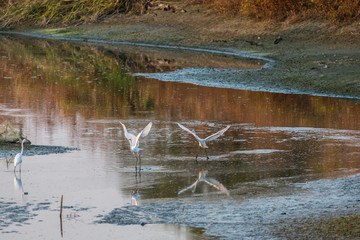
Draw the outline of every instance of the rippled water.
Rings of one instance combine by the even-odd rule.
[[[267,61],[184,49],[149,48],[138,46],[116,46],[35,39],[2,35],[0,39],[0,122],[7,120],[23,127],[24,134],[36,145],[67,146],[71,150],[66,153],[39,155],[25,149],[21,176],[2,160],[0,167],[1,190],[0,195],[0,233],[7,239],[21,239],[25,236],[40,239],[61,238],[59,219],[60,196],[64,195],[63,239],[110,238],[127,235],[139,240],[145,236],[160,239],[182,239],[258,237],[273,237],[271,230],[286,212],[288,217],[299,218],[309,216],[302,210],[310,209],[319,214],[349,210],[348,205],[357,206],[356,197],[359,192],[359,174],[349,180],[340,179],[360,173],[360,146],[359,103],[335,98],[237,90],[237,80],[226,81],[226,73],[233,71],[260,71]],[[135,174],[135,162],[121,128],[120,121],[125,124],[130,132],[137,133],[151,120],[154,124],[149,135],[141,140],[142,156],[142,174]],[[194,160],[199,147],[192,136],[179,128],[175,122],[181,123],[204,137],[212,134],[229,124],[231,128],[221,137],[209,143],[209,161],[201,151],[198,165]],[[207,171],[207,177],[220,184],[229,192],[220,191],[206,182],[199,182],[194,192],[190,190],[178,193],[195,182],[200,171]],[[161,79],[179,75],[179,71],[191,73],[190,81],[159,81],[153,77]],[[331,201],[319,204],[315,199],[327,197],[318,193],[328,190]],[[138,206],[131,205],[132,190],[139,190]],[[221,79],[203,77],[221,71]],[[3,156],[16,150],[0,150]],[[225,82],[230,83],[224,88],[216,88]],[[343,186],[353,188],[354,192],[344,190]],[[145,78],[142,73],[153,78]]]

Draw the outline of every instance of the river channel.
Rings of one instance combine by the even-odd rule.
[[[49,150],[33,151],[25,145],[21,174],[13,171],[13,165],[7,165],[5,158],[20,151],[20,147],[0,150],[0,239],[113,239],[127,236],[136,239],[205,239],[278,238],[275,226],[309,218],[346,216],[359,213],[360,195],[360,104],[356,101],[331,97],[268,92],[260,87],[251,90],[238,84],[237,72],[241,78],[247,72],[261,71],[272,67],[270,59],[223,54],[217,52],[148,46],[118,45],[43,39],[14,35],[0,35],[0,123],[6,121],[21,126],[24,134],[34,145],[49,146]],[[120,122],[125,124],[130,133],[139,133],[150,121],[154,124],[148,136],[141,138],[141,173],[135,173],[135,158],[131,153]],[[215,140],[208,142],[208,161],[204,151],[200,151],[198,161],[194,161],[199,147],[194,137],[180,128],[178,122],[205,138],[231,124],[229,130]],[[205,172],[207,181],[200,181],[194,191],[187,189]],[[51,146],[61,146],[69,149],[62,152],[53,152]],[[62,221],[59,217],[61,195],[63,199]],[[257,86],[256,80],[249,81],[249,86]]]

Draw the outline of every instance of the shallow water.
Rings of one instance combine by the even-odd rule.
[[[175,71],[190,72],[197,82],[220,70],[223,78],[231,71],[261,71],[266,61],[183,49],[148,48],[137,46],[108,46],[0,35],[0,122],[7,120],[22,126],[24,134],[36,145],[69,146],[67,153],[49,150],[47,156],[38,149],[38,154],[26,147],[21,176],[2,160],[0,166],[0,231],[3,239],[54,239],[58,238],[79,239],[98,238],[111,239],[124,235],[138,239],[146,237],[159,239],[248,238],[275,238],[271,227],[288,219],[329,215],[358,213],[359,196],[360,146],[359,103],[335,98],[237,90],[236,81],[231,82],[233,88],[216,88],[217,83],[195,85],[181,81],[162,81],[137,75],[145,73],[168,78]],[[129,150],[120,125],[121,120],[130,132],[137,133],[151,120],[154,124],[149,135],[141,140],[142,174],[135,174],[135,161]],[[193,137],[179,128],[176,121],[192,129],[202,136],[208,136],[231,123],[231,128],[221,137],[209,143],[209,161],[201,150],[198,165],[194,159],[199,148]],[[194,192],[189,189],[178,196],[178,192],[194,183],[200,171],[207,171],[206,177],[218,183],[223,187],[221,192],[205,182],[199,182]],[[65,196],[61,231],[59,217],[60,195]],[[139,193],[138,206],[131,205],[131,192],[137,189]],[[0,150],[2,158],[14,150]],[[212,79],[221,84],[227,79]]]

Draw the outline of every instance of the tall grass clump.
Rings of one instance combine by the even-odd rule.
[[[235,15],[240,14],[258,19],[269,19],[282,20],[294,15],[302,15],[309,16],[320,19],[325,19],[336,22],[347,22],[360,19],[360,0],[189,0],[190,2],[203,3],[208,4],[217,11],[222,13]]]
[[[74,22],[88,22],[95,21],[104,16],[118,12],[127,12],[138,2],[143,0],[0,0],[0,26],[4,28],[25,23],[44,25],[50,23],[55,23],[59,22],[63,23]]]

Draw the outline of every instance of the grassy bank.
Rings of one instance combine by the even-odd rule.
[[[138,13],[143,12],[149,6],[154,6],[159,5],[160,1],[151,0],[47,0],[0,0],[0,28],[8,28],[25,24],[32,25],[46,25],[50,23],[54,23],[71,24],[85,22],[95,22],[110,14],[119,13],[126,13],[133,10]],[[290,16],[299,16],[303,18],[321,19],[325,19],[335,23],[351,22],[360,19],[360,0],[266,0],[262,1],[254,0],[185,0],[190,4],[197,4],[208,5],[215,11],[227,15],[239,16],[240,15],[252,18],[266,20],[270,19],[280,21],[285,19]],[[170,4],[183,1],[171,1]],[[169,1],[161,1],[166,3]]]
[[[109,14],[129,11],[138,5],[141,0],[59,0],[0,0],[0,23],[2,28],[9,27],[23,23],[31,25],[45,25],[51,23],[55,23],[59,22],[63,23],[86,22],[96,21]]]

